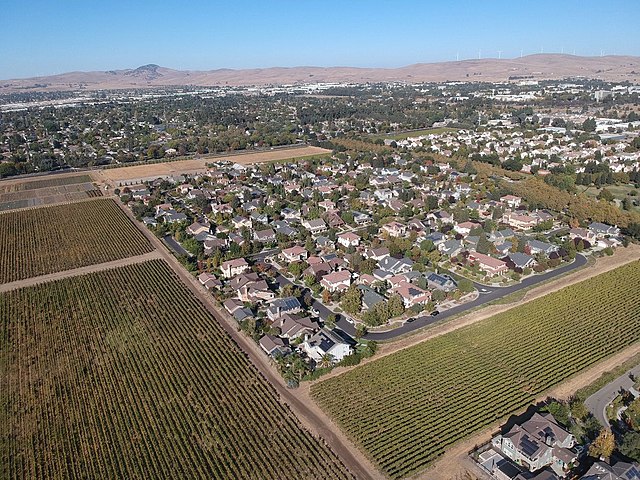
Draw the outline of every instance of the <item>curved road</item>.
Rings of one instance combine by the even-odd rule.
[[[417,317],[412,323],[404,323],[401,327],[385,332],[370,332],[363,337],[367,340],[387,341],[450,317],[499,299],[505,296],[548,280],[586,265],[587,261],[585,255],[578,254],[573,262],[543,274],[526,278],[519,284],[506,287],[488,287],[474,282],[474,286],[479,290],[479,297],[475,300],[449,309],[434,317],[428,315]],[[355,333],[355,326],[342,315],[338,315],[339,319],[336,324],[341,330],[353,337]],[[319,311],[320,317],[326,319],[332,312],[321,303],[315,300],[312,306]],[[281,284],[291,283],[288,279],[277,273],[276,280]]]
[[[629,376],[630,373],[636,377],[640,377],[640,364],[612,381],[590,396],[585,401],[585,406],[603,426],[610,428],[610,424],[606,415],[606,408],[618,395],[622,389],[627,390],[634,386],[634,382]]]

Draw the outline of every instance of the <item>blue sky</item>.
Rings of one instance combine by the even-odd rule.
[[[516,57],[521,53],[562,52],[583,55],[617,54],[640,55],[640,0],[441,0],[433,1],[388,0],[295,0],[170,1],[162,0],[0,0],[0,79],[60,73],[77,70],[102,70],[131,68],[150,63],[180,69],[206,70],[220,68],[242,68],[297,65],[394,67],[417,63],[471,58],[486,57]]]

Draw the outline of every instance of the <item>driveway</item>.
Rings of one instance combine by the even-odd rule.
[[[606,408],[617,396],[622,388],[627,390],[635,384],[629,377],[629,373],[633,374],[636,378],[640,377],[640,364],[603,387],[585,400],[586,407],[603,426],[610,428],[610,424],[606,416]]]

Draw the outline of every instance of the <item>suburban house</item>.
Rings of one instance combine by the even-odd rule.
[[[536,226],[539,222],[539,218],[524,214],[520,214],[513,212],[509,212],[502,216],[502,222],[507,224],[511,227],[521,230],[528,230]]]
[[[635,462],[631,463],[618,461],[618,462],[612,465],[600,461],[593,464],[591,468],[580,478],[583,480],[640,480],[640,464]]]
[[[321,361],[325,355],[330,355],[333,363],[339,362],[345,357],[352,353],[352,347],[335,333],[324,328],[312,336],[307,338],[301,345],[301,349],[311,358],[317,362]]]
[[[500,198],[500,202],[501,202],[511,208],[516,209],[520,206],[522,200],[520,197],[512,195],[507,195]]]
[[[301,222],[303,227],[310,231],[313,234],[317,234],[323,232],[327,230],[327,226],[323,219],[317,218],[319,219],[309,219],[311,220],[306,219]]]
[[[379,303],[384,302],[385,298],[381,295],[371,288],[361,283],[358,287],[362,293],[361,301],[362,305],[362,310],[368,310],[372,308]]]
[[[398,259],[393,257],[387,256],[378,261],[378,265],[381,269],[394,275],[411,271],[413,267],[414,262],[408,258],[404,258]]]
[[[222,286],[222,282],[214,275],[206,272],[202,272],[198,277],[199,282],[206,288],[210,290],[214,288],[218,288]]]
[[[558,250],[560,248],[556,245],[555,245],[537,240],[531,240],[526,243],[525,248],[525,252],[532,254],[543,253],[548,255]]]
[[[384,247],[380,247],[373,249],[369,249],[365,251],[364,256],[369,259],[373,259],[379,261],[386,257],[390,255],[388,248]]]
[[[273,299],[276,295],[269,288],[267,282],[259,277],[258,273],[245,273],[234,277],[229,283],[230,287],[237,292],[238,298],[244,302],[255,302],[259,300],[266,301]]]
[[[255,231],[253,236],[255,240],[261,243],[267,243],[276,241],[276,234],[271,228],[259,231]]]
[[[431,292],[422,289],[417,286],[405,281],[406,282],[401,282],[390,290],[390,292],[397,293],[402,298],[405,308],[410,308],[415,305],[419,305],[427,303],[431,297]]]
[[[322,277],[320,282],[321,286],[331,292],[340,291],[348,289],[351,284],[351,272],[347,270],[341,270],[339,271],[332,272]]]
[[[381,229],[385,233],[392,237],[401,237],[406,235],[407,230],[406,226],[398,222],[394,221],[384,225]]]
[[[193,223],[187,227],[186,232],[188,234],[195,236],[199,234],[206,233],[206,234],[210,233],[210,229],[209,226],[198,222]]]
[[[459,240],[451,239],[441,243],[437,246],[439,252],[450,257],[455,256],[463,250],[463,243]]]
[[[259,342],[261,348],[270,356],[284,356],[291,352],[289,347],[284,340],[278,337],[266,334],[262,337]]]
[[[507,264],[508,267],[515,270],[521,271],[526,268],[530,268],[534,266],[536,262],[534,258],[526,254],[518,252],[513,252],[515,253],[510,253],[503,259]]]
[[[443,274],[432,273],[427,276],[427,284],[429,288],[438,289],[447,292],[454,291],[457,287],[457,283],[449,275]]]
[[[491,257],[487,255],[476,252],[470,252],[469,257],[468,256],[470,262],[477,264],[480,269],[485,272],[485,274],[491,277],[503,274],[508,271],[507,265],[504,261]]]
[[[271,301],[267,309],[267,315],[270,320],[274,321],[278,319],[285,314],[292,314],[299,313],[302,309],[301,305],[298,299],[294,297],[286,297],[284,298],[277,298]]]
[[[222,273],[225,278],[231,278],[235,276],[245,272],[249,270],[249,266],[244,258],[240,258],[223,262],[220,266]]]
[[[482,226],[478,223],[472,222],[461,222],[463,223],[456,224],[453,228],[455,232],[460,234],[461,235],[465,236],[469,235],[471,231]]]
[[[302,317],[298,315],[290,314],[285,314],[275,321],[273,325],[279,328],[281,332],[280,336],[292,340],[304,335],[311,335],[320,328],[317,323],[309,317]]]
[[[595,231],[583,228],[571,228],[569,231],[569,237],[573,240],[577,239],[581,239],[587,241],[590,245],[594,245],[597,241],[597,234]]]
[[[351,232],[347,232],[337,236],[337,242],[347,248],[351,247],[355,247],[359,245],[361,238],[360,236]]]
[[[620,231],[617,227],[597,222],[592,222],[588,227],[589,230],[593,232],[598,236],[602,236],[606,235],[615,236],[619,235]]]
[[[305,260],[308,258],[308,253],[306,249],[300,246],[295,246],[282,250],[281,255],[282,259],[288,263]]]
[[[558,425],[552,415],[535,413],[531,419],[519,425],[515,425],[506,433],[492,439],[492,445],[516,463],[532,472],[550,465],[555,471],[562,472],[568,469],[569,465],[577,459],[577,453],[570,450],[575,444],[574,436]]]
[[[232,223],[233,227],[237,230],[241,229],[242,227],[251,228],[252,228],[252,224],[251,220],[245,217],[237,216],[232,219]]]

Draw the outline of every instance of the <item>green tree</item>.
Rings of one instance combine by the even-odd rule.
[[[473,284],[470,280],[463,278],[456,283],[458,283],[458,287],[459,289],[463,294],[472,292],[475,288]]]
[[[394,294],[389,297],[387,302],[389,314],[389,318],[393,318],[399,316],[403,314],[405,309],[403,301],[399,294]]]
[[[344,311],[353,315],[354,315],[360,312],[362,305],[361,301],[362,297],[362,291],[355,285],[351,285],[347,290],[343,296],[341,302],[341,306]]]
[[[620,452],[632,459],[636,461],[640,462],[640,432],[633,431],[629,431],[624,435],[622,444],[620,446]]]
[[[605,188],[603,188],[597,196],[598,199],[610,202],[614,200],[614,196],[613,195],[610,191]]]
[[[587,118],[582,124],[582,129],[587,132],[594,132],[596,129],[596,122],[594,118]]]

